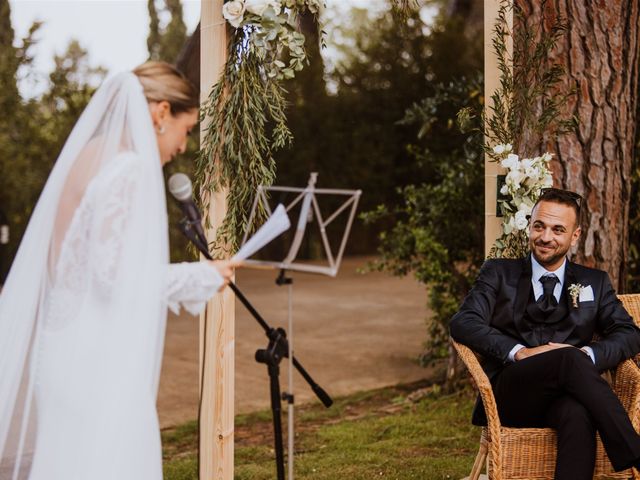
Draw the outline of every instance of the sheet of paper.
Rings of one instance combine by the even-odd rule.
[[[233,260],[245,260],[282,233],[290,228],[291,224],[285,208],[282,204],[279,204],[267,221],[259,229],[240,249],[233,257]]]

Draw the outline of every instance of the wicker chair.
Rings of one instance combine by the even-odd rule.
[[[478,480],[485,460],[488,478],[492,480],[512,480],[521,479],[536,480],[553,479],[556,459],[556,435],[554,430],[549,428],[509,428],[501,425],[493,392],[488,378],[482,369],[474,353],[467,347],[451,340],[453,345],[475,381],[482,399],[489,425],[482,428],[479,450],[468,480]],[[640,432],[640,369],[631,358],[620,364],[612,375],[613,388],[629,415],[636,430]],[[630,478],[640,480],[640,473],[633,469],[615,473],[598,437],[594,479]],[[636,323],[640,325],[640,294],[618,295],[628,312],[632,315]]]

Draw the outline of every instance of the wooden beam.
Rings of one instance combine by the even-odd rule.
[[[494,35],[494,27],[498,14],[500,0],[484,0],[484,56],[485,106],[488,117],[492,103],[491,97],[499,85],[499,74],[497,58],[493,50],[492,42]],[[489,156],[485,154],[485,256],[488,254],[496,239],[502,235],[501,220],[496,214],[497,210],[496,206],[497,200],[497,176],[504,173],[504,169],[495,162],[491,162]],[[513,13],[509,10],[508,17],[509,28],[513,29]],[[507,47],[509,58],[512,58],[513,48],[512,42],[509,41]]]
[[[199,460],[200,460],[200,480],[233,480],[234,470],[234,359],[235,350],[234,339],[235,316],[233,292],[229,289],[225,289],[224,293],[216,295],[208,304],[205,312],[200,319],[200,369],[204,368],[200,386],[201,400]],[[201,0],[201,50],[200,54],[201,70],[201,101],[205,101],[212,87],[218,80],[223,72],[227,54],[227,27],[222,15],[223,0]],[[210,200],[210,209],[207,213],[212,227],[207,233],[209,239],[213,238],[227,211],[226,190],[214,193]]]

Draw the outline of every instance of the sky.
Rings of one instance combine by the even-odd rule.
[[[104,66],[111,72],[130,70],[147,59],[146,39],[148,34],[148,19],[147,0],[10,0],[11,18],[17,41],[25,36],[32,23],[37,20],[45,22],[37,34],[38,43],[34,49],[35,57],[35,68],[38,73],[35,86],[32,81],[21,85],[22,93],[32,97],[31,89],[37,91],[44,88],[47,75],[53,68],[53,56],[64,52],[71,38],[78,39],[82,47],[88,50],[90,64]],[[189,33],[194,30],[199,20],[200,10],[200,0],[183,0],[184,19]]]
[[[132,69],[147,59],[146,41],[148,33],[148,20],[147,0],[10,0],[12,25],[14,29],[17,42],[26,35],[32,23],[37,20],[44,22],[36,38],[38,42],[34,49],[36,76],[20,82],[20,89],[23,96],[34,97],[46,89],[48,74],[53,68],[53,56],[64,52],[70,40],[75,37],[88,52],[90,65],[106,67],[111,73]],[[189,33],[194,30],[199,20],[201,0],[182,0],[185,22]],[[328,6],[342,10],[352,5],[365,6],[378,9],[385,4],[383,0],[328,0]]]

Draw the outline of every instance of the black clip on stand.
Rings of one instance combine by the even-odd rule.
[[[279,364],[283,358],[288,357],[288,346],[285,329],[272,329],[232,281],[229,286],[241,302],[263,329],[269,340],[267,348],[256,351],[255,357],[257,362],[267,364],[270,379],[271,401],[274,429],[277,475],[277,480],[285,480],[281,414],[281,402],[279,378]],[[329,408],[334,403],[331,398],[312,378],[294,356],[292,360],[296,369],[302,376],[325,407]],[[193,223],[184,218],[179,224],[180,230],[198,249],[207,259],[213,260],[206,245],[199,238],[193,227]],[[291,282],[291,278],[286,278],[283,269],[276,281],[279,285]],[[292,401],[293,397],[288,392],[286,400]]]

